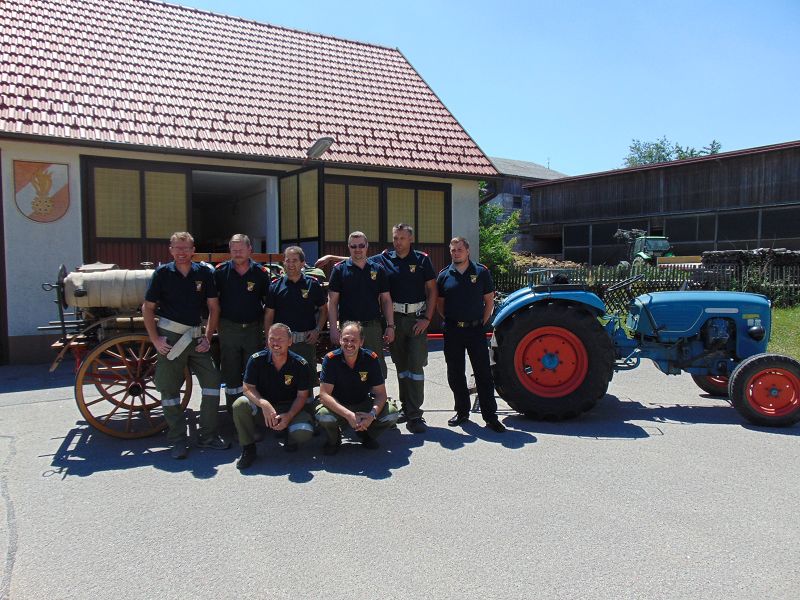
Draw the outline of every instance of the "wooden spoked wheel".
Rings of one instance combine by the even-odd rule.
[[[165,429],[167,425],[163,415],[160,398],[153,381],[157,357],[156,351],[146,334],[128,334],[103,341],[88,354],[81,364],[76,377],[75,394],[77,405],[83,416],[91,426],[113,437],[130,439],[151,436]],[[191,375],[187,368],[180,394],[182,408],[186,407],[191,396],[192,386]]]

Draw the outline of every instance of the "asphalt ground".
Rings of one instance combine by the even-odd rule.
[[[665,377],[649,365],[615,376],[607,395],[593,411],[572,422],[548,423],[527,420],[499,405],[508,433],[497,434],[483,428],[478,414],[463,429],[446,426],[452,407],[441,349],[432,350],[426,376],[427,435],[412,435],[402,426],[383,435],[378,451],[369,451],[351,441],[335,457],[322,456],[320,436],[293,454],[285,454],[271,435],[259,445],[260,460],[245,475],[236,470],[237,446],[227,451],[193,450],[186,461],[171,460],[164,436],[134,441],[112,439],[87,427],[75,405],[69,364],[50,376],[46,367],[0,367],[0,548],[4,557],[0,598],[30,599],[57,598],[404,598],[679,598],[794,599],[800,597],[799,427],[771,430],[746,425],[727,401],[703,394],[687,376]],[[390,362],[389,391],[396,397],[396,376]],[[222,432],[232,436],[232,425],[225,421]]]

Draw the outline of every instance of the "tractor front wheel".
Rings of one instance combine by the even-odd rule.
[[[692,374],[691,376],[696,385],[709,394],[713,396],[728,397],[729,378],[727,376],[709,375],[700,375]]]
[[[167,425],[163,417],[160,398],[153,383],[157,353],[146,334],[130,334],[116,337],[103,341],[88,354],[81,364],[76,377],[75,396],[79,410],[90,425],[108,435],[119,438],[143,438],[162,431]],[[181,404],[185,409],[191,396],[192,386],[191,375],[187,369],[185,373],[185,382],[181,389]]]
[[[498,393],[512,408],[532,418],[550,420],[571,419],[592,408],[605,393],[613,374],[614,353],[611,339],[594,316],[580,308],[569,305],[539,303],[514,315],[498,327],[493,374]]]
[[[800,362],[787,356],[772,354],[759,354],[746,359],[732,373],[729,384],[729,392],[732,403],[742,416],[753,424],[772,427],[783,427],[790,426],[800,421]]]

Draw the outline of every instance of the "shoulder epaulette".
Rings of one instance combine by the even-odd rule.
[[[428,253],[427,253],[423,251],[417,251],[419,254],[423,256],[428,257]]]
[[[448,270],[450,268],[450,264],[439,271],[439,274],[441,274]]]
[[[213,268],[217,269],[221,268],[225,263],[225,261],[219,263]]]
[[[256,358],[260,356],[263,356],[266,351],[266,348],[265,350],[261,350],[256,352],[251,355],[251,358]]]
[[[480,263],[475,263],[479,266],[487,270],[488,270],[488,266],[487,268],[484,264]]]
[[[370,351],[370,355],[373,359],[377,359],[378,357],[377,353],[373,351]]]
[[[335,351],[330,351],[332,352],[327,353],[326,357],[330,359],[334,358],[335,354]]]
[[[389,255],[389,251],[388,249],[384,249],[382,253],[383,254],[388,256]]]
[[[340,261],[334,264],[334,268],[342,264],[346,261],[346,259],[341,261]]]
[[[262,272],[269,273],[270,271],[267,267],[263,265],[259,265],[259,267]]]

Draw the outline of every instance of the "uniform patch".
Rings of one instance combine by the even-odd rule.
[[[470,277],[471,283],[475,284],[477,281],[477,275],[470,275]]]
[[[203,284],[203,282],[201,281],[196,281],[195,283],[197,292],[202,292]]]
[[[366,382],[368,377],[368,372],[360,371],[359,370],[360,381],[362,382]]]
[[[376,280],[377,278],[377,271],[371,271],[370,274],[372,280]]]
[[[305,289],[301,290],[301,295],[303,299],[307,299],[309,294],[309,290]]]
[[[410,264],[409,269],[411,273],[415,273],[416,267],[416,265],[411,265]]]
[[[247,290],[248,292],[252,292],[253,291],[255,286],[255,282],[249,281],[247,281]]]
[[[293,379],[293,375],[289,374],[286,374],[284,377],[285,384],[286,386],[290,386],[292,383]]]

